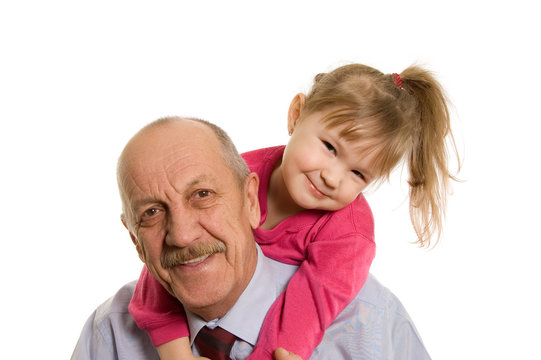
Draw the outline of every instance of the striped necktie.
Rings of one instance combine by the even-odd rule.
[[[212,360],[226,360],[230,359],[229,355],[233,345],[237,337],[225,330],[219,327],[212,329],[204,326],[197,335],[194,341],[200,355],[208,358]]]

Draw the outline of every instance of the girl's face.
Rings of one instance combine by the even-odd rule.
[[[281,165],[284,181],[290,195],[296,204],[306,209],[317,209],[331,211],[338,210],[350,204],[374,178],[375,175],[371,165],[376,152],[362,152],[363,144],[359,141],[348,141],[338,136],[342,127],[326,128],[326,124],[322,120],[328,112],[316,112],[304,118],[300,122],[290,116],[289,127],[293,132],[284,153]]]

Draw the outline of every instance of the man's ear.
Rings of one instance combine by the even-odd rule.
[[[305,100],[306,98],[304,94],[300,93],[295,96],[291,102],[288,112],[288,132],[290,136],[293,132],[299,119],[302,111],[305,105]]]
[[[124,226],[128,231],[131,239],[136,248],[138,254],[141,261],[145,262],[144,255],[141,246],[139,242],[135,236],[130,230],[128,226],[126,216],[123,214],[121,214],[121,221]]]
[[[250,173],[245,182],[245,204],[248,208],[248,212],[249,220],[252,229],[256,229],[259,225],[261,216],[259,202],[258,198],[259,180],[257,173]]]

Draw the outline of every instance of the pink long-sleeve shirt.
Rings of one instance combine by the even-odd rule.
[[[362,194],[342,210],[331,212],[316,210],[307,210],[287,218],[271,230],[254,229],[255,238],[265,255],[278,261],[299,266],[299,270],[291,279],[284,293],[274,302],[265,319],[255,349],[248,359],[271,359],[275,349],[281,346],[307,359],[320,342],[327,327],[358,293],[367,277],[375,252],[373,216],[366,200]],[[184,312],[179,302],[168,293],[148,272],[144,266],[129,308],[138,326],[148,332],[153,344],[157,346],[174,339],[189,335]],[[272,171],[283,154],[284,145],[244,153],[243,157],[250,169],[260,177],[259,198],[261,213],[260,225],[264,223],[267,213],[267,192]]]

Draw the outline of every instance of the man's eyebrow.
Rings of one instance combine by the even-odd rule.
[[[207,174],[203,174],[193,179],[189,182],[186,184],[186,188],[188,188],[188,189],[200,186],[200,184],[207,184],[212,185],[214,184],[216,180],[215,176],[212,176]]]
[[[144,198],[139,200],[138,200],[133,203],[133,208],[137,210],[139,208],[152,203],[159,203],[159,201],[157,199],[153,198]]]
[[[201,176],[196,178],[195,178],[188,182],[186,187],[188,188],[197,187],[199,184],[208,180],[208,176]]]

